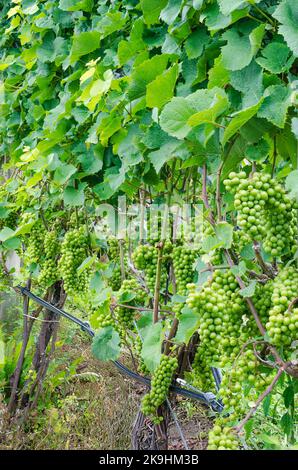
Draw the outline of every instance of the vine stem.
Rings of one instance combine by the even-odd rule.
[[[159,305],[160,291],[161,273],[162,265],[162,261],[164,242],[160,242],[157,247],[158,249],[158,255],[156,273],[155,288],[154,292],[153,313],[153,323],[157,323],[158,321]]]
[[[124,249],[123,244],[124,246],[124,240],[120,240],[119,243],[120,259],[120,263],[121,279],[122,283],[125,279],[125,271],[124,254]]]
[[[253,244],[254,250],[256,257],[257,260],[264,274],[265,274],[272,279],[274,279],[275,275],[274,268],[272,268],[272,266],[268,264],[263,260],[260,250],[260,246],[258,242],[254,241]]]
[[[250,297],[246,297],[245,299],[254,318],[259,330],[263,337],[266,333],[266,331],[260,319],[256,309],[252,300]],[[225,250],[225,256],[228,263],[231,268],[235,266],[235,265],[228,250]],[[239,276],[235,276],[236,279],[241,289],[245,288],[246,286],[241,277]]]
[[[202,199],[204,203],[205,207],[209,212],[209,219],[211,224],[214,225],[215,223],[214,217],[212,213],[211,207],[209,203],[207,189],[207,165],[205,164],[203,165],[202,176]]]
[[[240,433],[244,426],[255,413],[258,408],[267,395],[269,395],[272,391],[277,382],[283,373],[285,372],[286,364],[280,368],[274,378],[270,384],[266,389],[259,397],[255,403],[255,404],[250,410],[245,417],[239,424],[239,425],[235,427],[235,432]]]
[[[287,313],[290,313],[295,305],[298,304],[298,297],[294,299],[293,299],[289,305],[287,311]]]
[[[123,307],[125,308],[132,309],[140,311],[153,311],[153,309],[148,307],[149,308],[143,307],[133,306],[126,304],[117,303],[116,305],[113,305],[113,307]],[[174,314],[175,313],[169,310],[164,309],[160,309],[157,311],[170,314]]]
[[[222,171],[224,163],[225,162],[222,162],[219,167],[217,172],[216,183],[216,199],[217,213],[218,221],[222,221],[221,204],[221,199],[220,184]]]

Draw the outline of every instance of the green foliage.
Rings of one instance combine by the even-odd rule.
[[[79,303],[98,332],[93,342],[93,353],[101,360],[116,359],[124,345],[137,349],[142,368],[153,376],[153,389],[143,403],[145,412],[150,415],[165,401],[177,364],[178,350],[191,343],[198,332],[200,337],[191,375],[194,386],[210,387],[210,366],[220,364],[225,374],[220,393],[230,416],[216,426],[210,436],[209,449],[239,448],[239,443],[231,427],[231,422],[240,420],[257,397],[272,380],[272,369],[266,366],[268,351],[274,345],[283,358],[293,360],[292,344],[297,334],[297,308],[287,312],[297,286],[296,274],[289,266],[297,261],[297,141],[298,132],[297,103],[298,12],[296,0],[265,1],[217,0],[184,2],[177,0],[147,0],[135,1],[53,0],[38,2],[5,2],[0,13],[0,144],[1,152],[0,245],[1,265],[12,250],[17,250],[23,262],[20,275],[3,269],[3,290],[12,279],[23,283],[30,273],[34,289],[42,292],[58,280],[62,282],[70,302]],[[97,208],[103,201],[115,208],[118,196],[124,195],[132,205],[143,199],[146,206],[167,202],[180,205],[186,202],[205,203],[204,219],[213,225],[204,230],[195,251],[188,250],[185,240],[174,242],[173,229],[164,245],[159,270],[160,231],[144,243],[140,239],[123,258],[119,245],[99,236],[94,227],[102,221]],[[280,431],[292,442],[294,385],[279,383],[285,405],[279,420]],[[265,335],[257,329],[247,303],[253,299],[266,330]],[[269,348],[256,351],[265,357],[261,366],[249,344],[258,345],[260,334]],[[175,319],[180,321],[176,335],[168,345],[167,338]],[[270,403],[263,402],[266,416],[271,414]],[[240,287],[234,276],[244,279]],[[250,421],[246,430],[253,434]],[[149,314],[140,313],[148,307]]]

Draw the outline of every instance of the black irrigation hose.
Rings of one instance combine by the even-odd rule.
[[[20,291],[21,294],[30,298],[35,302],[54,313],[62,316],[75,323],[92,338],[95,336],[95,333],[88,323],[81,320],[73,315],[58,308],[34,294],[26,288],[21,286],[17,286],[16,289]],[[192,391],[172,384],[170,391],[185,397],[197,400],[211,407],[214,411],[219,412],[223,411],[223,406],[221,402],[217,400],[214,394],[210,392],[205,393]],[[117,368],[124,374],[139,382],[144,384],[150,387],[151,380],[132,371],[118,361],[112,361]],[[212,370],[217,387],[219,387],[221,380],[221,375],[219,370],[213,367]]]

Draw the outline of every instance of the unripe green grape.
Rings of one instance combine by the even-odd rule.
[[[134,263],[137,269],[143,271],[145,279],[146,284],[149,290],[153,293],[155,288],[156,276],[156,272],[158,260],[158,248],[155,246],[149,245],[139,245],[134,251],[132,257]],[[163,258],[161,272],[161,279],[160,281],[161,289],[164,289],[166,285],[168,274],[168,265],[170,257],[172,246],[170,242],[165,242],[163,253]]]
[[[230,427],[224,425],[221,420],[217,420],[213,428],[209,432],[208,441],[208,445],[207,450],[239,450],[240,446],[240,443],[234,430]]]
[[[194,268],[194,264],[199,254],[197,250],[193,250],[193,249],[182,246],[175,246],[173,250],[173,264],[176,283],[177,293],[182,295],[186,295],[187,291],[187,285],[193,281],[195,272]]]
[[[298,286],[298,270],[292,265],[281,270],[277,277],[273,280],[273,290],[271,299],[272,303],[272,306],[269,313],[269,318],[266,327],[272,343],[277,346],[290,346],[293,341],[297,340],[298,332],[298,308],[290,307],[292,301],[297,298]]]
[[[174,374],[178,366],[178,361],[176,357],[167,356],[163,354],[161,357],[160,363],[154,372],[152,377],[151,384],[151,388],[150,392],[143,397],[142,404],[142,411],[146,416],[150,416],[154,415],[158,407],[163,404],[166,399],[168,395],[170,386],[172,382]]]
[[[243,178],[232,172],[224,183],[227,190],[235,194],[234,204],[237,211],[237,222],[241,230],[248,236],[250,240],[264,241],[264,250],[275,257],[291,252],[292,248],[295,243],[297,235],[297,213],[295,213],[296,203],[290,200],[281,184],[267,174],[259,173],[254,173],[251,178]]]
[[[84,225],[79,228],[69,231],[65,234],[61,249],[61,257],[58,264],[59,271],[64,283],[64,288],[67,294],[78,294],[86,292],[89,286],[91,272],[89,267],[85,269],[80,273],[78,273],[78,269],[88,255],[88,237]]]

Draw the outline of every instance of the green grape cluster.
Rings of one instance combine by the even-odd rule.
[[[134,251],[132,257],[134,263],[137,269],[142,270],[144,274],[147,287],[152,292],[154,292],[156,277],[156,271],[158,259],[158,250],[155,246],[149,245],[139,245]],[[165,289],[167,278],[168,264],[172,247],[171,243],[167,241],[164,246],[163,253],[163,260],[161,274],[161,287]]]
[[[110,237],[108,240],[108,256],[111,262],[110,265],[112,269],[112,275],[110,279],[110,285],[114,291],[118,291],[121,287],[122,278],[121,274],[120,259],[120,248],[119,243],[123,243],[115,237]],[[127,256],[125,255],[123,260],[125,269],[127,268]],[[123,246],[125,249],[125,244]]]
[[[223,250],[219,248],[217,248],[211,252],[210,263],[211,265],[216,266],[223,264]],[[203,226],[203,237],[205,241],[208,237],[213,237],[215,236],[215,232],[213,227],[212,226],[209,222],[205,220]]]
[[[293,266],[289,266],[280,271],[280,272],[273,282],[272,305],[269,314],[269,318],[266,327],[272,343],[277,346],[289,346],[298,336],[298,309],[294,306],[290,307],[292,301],[298,297],[298,270]]]
[[[193,386],[200,390],[204,392],[215,392],[215,384],[211,368],[206,359],[204,353],[204,349],[198,348],[195,355],[194,359],[192,363],[192,370],[190,375],[191,381]]]
[[[113,291],[118,291],[121,287],[122,279],[121,272],[121,268],[118,263],[112,262],[111,266],[113,271],[112,270],[112,275],[109,280],[109,283]]]
[[[61,257],[58,265],[59,271],[64,282],[64,288],[66,293],[73,294],[78,293],[78,294],[86,292],[88,288],[90,279],[90,269],[85,269],[79,275],[78,269],[88,255],[88,238],[85,231],[85,227],[81,226],[80,228],[71,230],[66,233],[61,248]]]
[[[134,338],[133,349],[138,359],[138,371],[144,375],[150,375],[150,372],[145,364],[143,359],[141,356],[142,349],[143,343],[141,337],[138,335]]]
[[[7,217],[3,218],[0,219],[0,230],[1,230],[5,227],[12,228],[10,229],[15,230],[17,226],[18,222],[18,213],[15,211],[11,210],[8,214]]]
[[[235,194],[234,205],[238,213],[237,218],[237,222],[240,228],[253,240],[264,241],[264,249],[273,256],[279,256],[288,251],[291,251],[295,238],[295,219],[294,215],[297,204],[290,200],[282,186],[268,174],[258,173],[254,173],[252,177],[248,178],[245,172],[236,173],[232,172],[227,180],[224,181],[227,191],[231,192]]]
[[[72,212],[69,218],[67,226],[69,231],[76,229],[81,226],[84,225],[85,220],[85,216],[83,212],[81,211],[76,211]]]
[[[195,272],[194,265],[195,261],[199,255],[198,251],[184,246],[175,246],[173,249],[173,264],[176,283],[177,293],[182,295],[186,295],[187,291],[187,285],[193,281]]]
[[[57,262],[57,260],[59,253],[59,243],[56,231],[52,231],[45,234],[43,246],[44,250],[44,259],[41,265],[41,270],[38,279],[39,284],[44,287],[51,286],[59,277]]]
[[[134,307],[142,307],[145,305],[147,298],[146,292],[144,290],[140,285],[137,280],[133,279],[127,279],[123,281],[120,289],[117,294],[117,299],[121,301],[121,297],[125,296],[127,294],[133,293],[134,297],[127,303]],[[121,306],[116,308],[115,311],[116,317],[120,325],[126,326],[129,329],[134,329],[133,321],[136,315],[137,311],[136,309],[132,309],[128,307]]]
[[[258,359],[256,357],[253,350],[249,348],[245,349],[234,362],[233,366],[226,372],[222,380],[219,393],[226,410],[229,410],[229,419],[231,420],[236,419],[243,415],[247,407],[248,400],[252,401],[256,399],[259,393],[260,393],[272,382],[272,371],[268,374],[261,372]]]
[[[105,301],[104,303],[98,306],[94,305],[89,305],[88,312],[88,317],[91,324],[97,329],[106,327],[111,326],[118,331],[118,327],[114,318],[111,310],[109,301]]]
[[[264,326],[267,323],[269,318],[269,314],[272,304],[272,297],[274,285],[273,281],[269,280],[264,284],[257,284],[253,298],[253,301],[261,321]]]
[[[119,240],[115,237],[110,237],[108,240],[108,255],[110,260],[117,260],[119,259],[120,253]]]
[[[176,357],[167,356],[163,354],[161,357],[160,364],[154,372],[151,382],[151,388],[150,392],[143,397],[142,404],[142,412],[147,416],[151,416],[155,413],[157,408],[164,403],[168,395],[170,386],[172,382],[174,374],[178,366],[178,361]]]
[[[221,422],[219,420],[209,432],[208,441],[208,445],[207,450],[239,450],[240,446],[240,443],[238,438],[234,431],[231,427],[226,426]]]
[[[241,230],[234,230],[233,235],[233,245],[237,253],[241,253],[241,252],[247,245],[251,244],[251,240],[249,236],[245,231]]]
[[[40,262],[44,255],[44,240],[46,232],[44,227],[41,223],[36,223],[31,229],[31,230],[25,241],[26,245],[26,259],[27,263],[26,264],[35,262],[36,263]]]
[[[207,282],[200,291],[190,290],[186,303],[199,317],[199,322],[200,348],[204,350],[206,362],[211,365],[220,361],[223,365],[237,355],[241,346],[242,342],[247,336],[249,329],[248,324],[243,322],[243,316],[247,311],[246,305],[239,293],[239,288],[234,276],[229,270],[215,270],[211,282]]]

